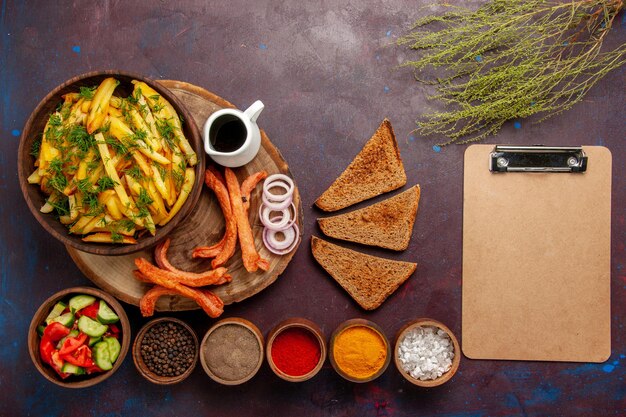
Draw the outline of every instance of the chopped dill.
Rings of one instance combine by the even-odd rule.
[[[41,147],[42,139],[41,137],[37,137],[33,142],[31,146],[31,151],[30,153],[33,157],[38,158],[39,156],[40,151]]]
[[[143,180],[144,178],[143,174],[140,169],[137,165],[133,165],[133,166],[125,171],[125,174],[136,180]]]
[[[77,188],[81,193],[85,194],[92,193],[93,191],[93,185],[89,179],[90,178],[84,178],[86,179],[79,180],[76,184]]]
[[[81,86],[79,96],[87,100],[92,100],[94,96],[97,86],[89,87]]]
[[[94,136],[89,134],[84,126],[80,125],[74,125],[69,128],[67,135],[67,139],[70,144],[75,146],[83,152],[87,152],[91,148],[96,146],[95,140]]]
[[[108,176],[103,176],[97,181],[98,189],[97,187],[97,192],[99,193],[108,189],[114,188],[116,184],[116,183],[113,179]]]
[[[156,125],[157,129],[166,142],[169,148],[173,150],[177,148],[176,143],[177,143],[177,139],[174,132],[175,128],[169,120],[157,120]]]

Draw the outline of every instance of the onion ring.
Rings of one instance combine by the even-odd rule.
[[[259,208],[259,214],[261,221],[265,227],[273,230],[280,231],[285,229],[291,226],[295,220],[296,214],[296,209],[293,201],[290,205],[293,210],[294,216],[291,215],[291,211],[287,208],[280,210],[274,210],[262,204]],[[271,212],[281,213],[283,215],[279,217],[278,216],[270,217]],[[273,220],[279,220],[276,222]]]
[[[279,211],[288,208],[292,201],[293,201],[291,197],[288,198],[280,202],[274,202],[268,199],[264,193],[262,196],[262,201],[264,205],[271,209],[275,211]]]
[[[282,181],[287,184],[288,188],[285,188],[288,195],[292,194],[295,187],[292,179],[286,175],[282,174],[274,174],[267,177],[264,182],[263,189],[263,194],[269,194],[273,196],[277,196],[269,192],[270,187],[273,183]]]
[[[281,202],[286,200],[293,196],[294,189],[287,184],[283,182],[279,181],[274,181],[270,183],[264,183],[263,195],[270,201],[277,202]],[[281,188],[285,190],[285,193],[281,194],[275,194],[268,191],[274,188]]]
[[[276,249],[269,244],[271,242],[267,242],[266,233],[270,233],[267,228],[264,230],[263,237],[266,248],[271,252],[277,255],[284,255],[292,251],[296,247],[299,242],[300,233],[297,224],[294,223],[290,229],[294,231],[294,239],[287,248],[283,249]]]
[[[263,234],[264,241],[275,250],[282,250],[287,248],[292,245],[292,244],[295,239],[295,233],[294,228],[291,227],[280,231],[267,228],[264,229]],[[276,239],[276,235],[281,232],[284,236],[284,240],[280,241]]]

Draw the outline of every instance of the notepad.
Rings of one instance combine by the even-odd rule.
[[[547,148],[525,146],[518,155],[497,153],[493,145],[474,145],[467,148],[465,155],[464,172],[462,307],[462,351],[468,358],[479,359],[603,362],[611,355],[610,308],[611,154],[607,148],[596,146],[582,147],[586,159],[584,168],[575,154],[557,155],[557,165],[547,166],[555,161],[541,153]],[[524,164],[528,165],[528,170],[518,169]]]

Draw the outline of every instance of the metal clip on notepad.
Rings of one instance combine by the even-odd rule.
[[[572,172],[581,173],[586,171],[587,165],[587,157],[582,147],[552,147],[538,145],[534,146],[496,146],[490,154],[489,168],[491,172]]]

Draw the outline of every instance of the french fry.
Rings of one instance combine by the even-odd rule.
[[[94,216],[81,216],[72,226],[68,231],[72,234],[83,234],[82,232],[85,227],[90,221],[94,219]]]
[[[68,199],[70,211],[70,220],[74,221],[75,220],[77,219],[79,214],[76,202],[76,197],[73,193],[72,195],[68,196]]]
[[[80,99],[80,95],[79,93],[71,92],[72,93],[67,93],[61,96],[66,104],[72,103],[78,101],[79,97]]]
[[[107,174],[115,183],[114,188],[121,203],[124,208],[122,212],[137,225],[144,226],[144,221],[137,216],[134,205],[128,196],[124,187],[123,186],[112,161],[109,150],[104,140],[104,137],[102,133],[97,133],[95,137],[104,167]]]
[[[135,145],[140,152],[149,158],[161,164],[169,164],[170,161],[157,152],[149,148],[143,140],[133,138],[134,133],[121,119],[111,116],[107,119],[110,121],[110,131],[112,135],[122,143],[126,145]]]
[[[159,222],[159,226],[163,226],[169,222],[180,210],[187,199],[192,190],[195,177],[195,173],[193,168],[186,168],[185,175],[182,187],[177,199],[174,205],[171,209],[167,217]]]
[[[68,225],[72,223],[73,221],[70,217],[69,215],[61,215],[63,216],[59,216],[59,221],[64,225]]]
[[[142,191],[148,195],[148,190],[142,189],[144,188],[130,176],[126,174],[124,178],[127,183],[130,191],[135,197],[137,201],[142,194]],[[143,223],[146,228],[154,235],[155,231],[155,224],[153,219],[149,212],[145,212],[143,216]],[[153,201],[147,205],[148,210],[153,213],[158,214],[158,210],[154,207],[154,203]],[[138,206],[137,202],[135,206]]]
[[[45,213],[51,213],[54,209],[54,208],[53,204],[57,203],[60,199],[60,196],[58,192],[53,192],[49,197],[44,205],[41,207],[40,212]]]
[[[105,221],[104,223],[105,215],[106,214],[99,214],[91,219],[83,228],[80,233],[84,235],[89,233],[96,227],[101,227],[105,226]]]
[[[164,199],[169,199],[170,195],[168,190],[162,178],[158,167],[153,164],[151,167],[152,175],[153,182],[160,195]]]
[[[195,166],[198,161],[197,156],[188,141],[183,134],[181,121],[172,105],[156,91],[142,81],[132,80],[135,85],[135,91],[138,87],[152,109],[158,108],[158,111],[154,111],[154,116],[163,122],[172,124],[173,129],[173,133],[181,150],[185,156],[188,162],[191,166]]]
[[[136,231],[135,227],[130,230],[122,229],[124,228],[115,229],[115,224],[111,224],[113,225],[109,225],[106,227],[96,227],[92,229],[93,234],[94,233],[111,233],[112,235],[112,230],[115,230],[115,234],[116,233],[123,236],[133,237],[136,232]]]
[[[112,94],[119,83],[116,79],[109,77],[102,81],[102,82],[95,91],[90,108],[89,113],[86,120],[87,124],[87,132],[91,134],[101,127],[105,119]]]
[[[129,111],[133,125],[138,132],[144,132],[146,136],[145,142],[149,147],[152,151],[157,152],[161,149],[160,143],[158,139],[154,136],[150,128],[142,117],[139,113],[135,108],[130,108]]]
[[[158,148],[155,148],[155,150],[160,151],[163,146],[163,139],[160,133],[157,128],[155,119],[143,95],[142,95],[137,99],[137,103],[140,112],[151,132],[153,136],[157,139],[158,143]]]
[[[91,100],[84,100],[80,108],[81,112],[85,113],[86,114],[88,113],[91,105]]]
[[[147,187],[144,183],[144,187],[148,192],[152,200],[156,210],[159,216],[159,221],[168,216],[168,214],[164,204],[164,202],[161,196],[157,190],[155,185],[153,181],[147,181]],[[154,220],[156,224],[158,222],[155,216]]]
[[[40,184],[41,180],[41,176],[38,169],[36,169],[28,178],[27,180],[29,184]]]
[[[110,116],[121,118],[123,118],[123,115],[121,111],[115,107],[109,106],[107,113]]]
[[[109,103],[110,106],[116,108],[116,109],[120,109],[122,105],[122,100],[121,98],[116,96],[112,96]]]
[[[115,243],[132,244],[136,244],[137,240],[131,237],[127,236],[122,236],[121,240],[117,240],[113,239],[112,233],[108,232],[99,232],[83,237],[82,241],[86,242],[105,243]]]
[[[144,175],[149,176],[153,175],[152,174],[152,170],[150,166],[141,153],[132,151],[132,154],[133,158],[137,163]]]
[[[117,203],[119,199],[116,194],[106,199],[104,203],[106,210],[109,214],[114,220],[121,220],[124,216]]]

